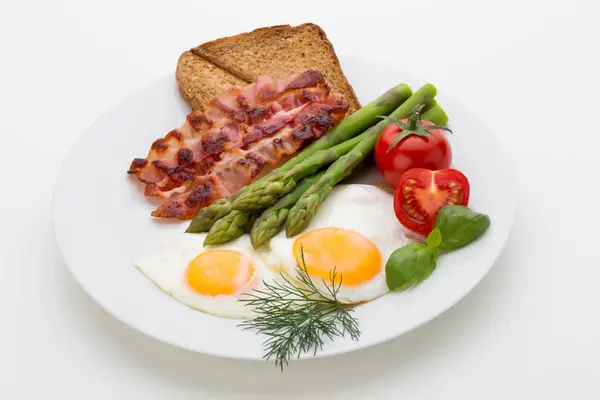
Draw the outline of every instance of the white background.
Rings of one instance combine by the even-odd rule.
[[[2,189],[0,201],[0,399],[30,399],[58,395],[65,399],[392,398],[415,399],[600,399],[600,263],[595,255],[598,244],[598,126],[600,26],[592,1],[547,2],[509,0],[357,2],[243,2],[51,1],[2,1],[0,7],[0,117]],[[494,269],[470,295],[438,319],[396,340],[369,349],[337,357],[295,363],[282,374],[270,364],[220,359],[187,352],[150,339],[123,325],[93,302],[71,277],[54,244],[50,214],[53,185],[64,157],[81,133],[106,109],[153,79],[174,71],[178,55],[184,50],[211,39],[269,25],[312,21],[322,25],[339,54],[359,55],[398,64],[401,69],[426,78],[473,110],[495,132],[517,171],[518,208],[512,236]],[[77,212],[85,219],[85,204]]]

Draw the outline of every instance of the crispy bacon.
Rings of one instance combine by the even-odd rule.
[[[202,208],[223,197],[228,197],[253,180],[263,169],[265,165],[276,165],[283,156],[296,153],[303,144],[319,137],[344,117],[349,105],[337,95],[332,94],[321,73],[312,69],[303,73],[278,79],[262,76],[255,82],[245,87],[237,87],[214,99],[203,112],[196,111],[187,116],[185,124],[153,143],[147,157],[134,159],[128,172],[146,184],[145,195],[169,199],[151,214],[156,217],[167,218],[190,219]]]

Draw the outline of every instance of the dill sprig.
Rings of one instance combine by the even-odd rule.
[[[267,337],[263,344],[265,351],[264,358],[268,360],[274,357],[275,365],[283,369],[292,357],[311,352],[315,354],[323,348],[325,338],[332,340],[336,337],[343,337],[347,332],[353,340],[357,340],[361,334],[357,318],[352,315],[353,311],[350,305],[339,302],[337,296],[342,284],[342,275],[338,276],[335,268],[330,271],[329,282],[322,279],[325,289],[317,288],[308,274],[304,259],[304,254],[301,248],[301,258],[302,264],[298,265],[296,278],[298,284],[292,283],[288,277],[281,275],[282,281],[276,281],[272,283],[264,282],[264,289],[256,289],[243,301],[259,315],[254,319],[245,321],[239,326],[245,329],[253,329]]]

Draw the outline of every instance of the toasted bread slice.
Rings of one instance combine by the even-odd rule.
[[[202,44],[190,51],[195,54],[243,80],[251,82],[261,75],[268,75],[278,78],[291,74],[299,73],[309,69],[316,69],[322,73],[334,92],[340,94],[350,103],[349,113],[358,109],[360,104],[352,88],[342,70],[332,45],[327,38],[325,32],[315,24],[307,23],[295,27],[284,25],[263,28],[234,36],[222,38]]]
[[[187,50],[180,57],[177,65],[176,74],[176,78],[179,88],[181,94],[190,105],[194,111],[203,109],[211,100],[227,91],[230,88],[236,86],[244,86],[249,83],[224,70]]]

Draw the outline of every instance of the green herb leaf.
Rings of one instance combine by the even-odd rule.
[[[413,131],[406,130],[396,136],[386,151],[386,153],[387,153],[393,149],[400,141],[407,137],[412,135],[424,137],[431,136],[430,132],[425,132],[425,133]]]
[[[449,132],[453,135],[453,131],[449,128],[447,126],[441,125],[425,125],[424,128],[426,130],[434,130],[432,129],[444,130]]]
[[[395,291],[402,291],[413,287],[420,283],[429,277],[436,268],[437,249],[432,250],[428,247],[422,244],[416,243],[412,243],[396,250],[391,254],[389,259],[386,264],[386,282],[389,289]]]
[[[334,267],[330,272],[329,279],[320,281],[325,288],[317,288],[308,274],[304,260],[304,254],[301,247],[301,258],[294,281],[282,274],[281,279],[271,283],[264,282],[264,289],[255,289],[244,299],[240,300],[256,312],[258,316],[254,319],[245,321],[238,326],[244,329],[251,329],[266,336],[264,343],[265,353],[264,358],[268,360],[274,358],[276,366],[282,370],[292,358],[308,352],[315,354],[324,347],[326,337],[330,340],[348,334],[355,342],[361,334],[358,320],[353,314],[352,306],[340,302],[337,296],[342,284],[342,275],[338,275]]]
[[[436,249],[441,244],[442,240],[442,236],[440,230],[436,228],[432,230],[432,232],[428,235],[427,240],[427,244],[430,249]]]
[[[439,229],[435,229],[428,235],[427,240],[427,242],[426,242],[429,249],[434,255],[435,262],[436,260],[437,262],[438,254],[438,247],[441,243],[442,239]]]
[[[488,215],[475,212],[464,206],[452,206],[444,206],[438,213],[434,227],[440,231],[442,240],[438,247],[447,250],[454,250],[465,246],[476,240],[483,235],[490,225],[490,219]]]

